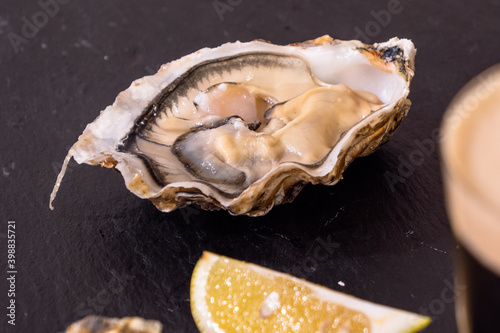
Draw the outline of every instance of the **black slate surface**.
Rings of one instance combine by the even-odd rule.
[[[227,0],[207,1],[79,1],[59,0],[58,7],[45,7],[35,1],[4,1],[0,6],[0,99],[1,103],[0,178],[0,263],[4,272],[7,257],[7,220],[16,220],[17,259],[16,302],[16,326],[7,325],[8,288],[5,277],[0,284],[1,332],[61,332],[70,323],[90,313],[117,317],[135,315],[162,321],[166,332],[196,332],[189,308],[189,285],[192,268],[204,249],[294,274],[314,282],[382,304],[431,315],[434,321],[425,332],[455,332],[451,265],[453,242],[445,212],[435,135],[447,104],[460,87],[481,71],[500,60],[498,48],[500,1],[433,1],[274,1]],[[416,72],[410,96],[414,106],[389,143],[374,154],[353,163],[337,186],[307,186],[293,203],[274,208],[265,218],[232,217],[225,212],[204,212],[193,208],[166,214],[158,212],[150,202],[139,199],[126,190],[120,175],[107,169],[71,164],[52,212],[48,207],[49,195],[64,156],[86,125],[135,79],[154,72],[163,64],[203,47],[214,47],[228,41],[262,39],[281,44],[308,40],[326,34],[341,39],[359,38],[366,42],[384,41],[394,36],[411,38],[417,47]],[[316,260],[314,254],[327,241],[335,244],[327,260]],[[36,17],[40,26],[37,32],[24,27]]]

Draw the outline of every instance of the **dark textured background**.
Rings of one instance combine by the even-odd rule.
[[[444,208],[438,153],[433,135],[452,96],[473,76],[500,60],[498,48],[500,1],[400,1],[402,11],[380,25],[373,14],[386,9],[391,1],[289,1],[221,0],[232,8],[219,16],[212,1],[87,1],[67,0],[34,37],[30,35],[17,53],[10,43],[9,32],[23,37],[23,16],[29,20],[43,9],[36,1],[3,1],[0,7],[0,99],[1,103],[0,178],[0,262],[5,268],[7,220],[17,221],[17,326],[8,326],[2,310],[0,332],[57,332],[88,313],[119,317],[137,315],[162,321],[166,332],[196,332],[189,308],[189,285],[192,268],[204,249],[295,274],[320,284],[379,303],[432,315],[434,320],[426,332],[455,332],[451,267],[453,243]],[[71,164],[52,212],[48,207],[49,195],[66,152],[86,126],[135,79],[156,71],[160,65],[203,47],[214,47],[228,41],[262,39],[281,44],[302,41],[327,34],[340,39],[354,39],[356,27],[371,34],[364,42],[384,41],[394,36],[411,38],[417,47],[416,72],[410,96],[414,106],[389,143],[373,155],[356,161],[336,187],[307,186],[293,203],[276,207],[263,218],[233,217],[224,212],[205,212],[192,208],[165,214],[127,191],[119,174],[100,168]],[[327,260],[314,262],[314,253],[321,239],[339,244]],[[6,280],[0,283],[0,309],[7,307]],[[396,183],[388,183],[387,176],[398,177]]]

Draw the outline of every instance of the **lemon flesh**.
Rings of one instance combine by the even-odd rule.
[[[201,332],[292,332],[371,333],[416,332],[431,323],[429,318],[408,312],[364,301],[348,295],[331,290],[295,277],[258,266],[210,253],[206,251],[198,262],[193,273],[191,284],[191,308],[196,324]]]

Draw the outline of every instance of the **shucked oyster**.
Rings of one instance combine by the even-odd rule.
[[[127,188],[141,198],[148,198],[161,210],[167,212],[195,202],[205,209],[225,208],[232,214],[263,215],[276,204],[292,201],[307,183],[332,185],[339,181],[344,170],[356,157],[368,155],[386,141],[406,114],[410,106],[407,96],[413,75],[414,47],[411,41],[394,38],[384,43],[369,45],[356,41],[337,41],[327,35],[305,43],[280,46],[261,41],[228,43],[213,49],[204,49],[165,65],[154,75],[138,79],[126,90],[119,94],[114,104],[105,109],[95,121],[88,126],[67,155],[65,166],[72,156],[77,162],[116,168],[123,175]],[[64,166],[51,197],[52,203],[65,170]]]
[[[139,317],[112,318],[90,315],[70,325],[67,329],[65,333],[162,333],[162,327],[161,323],[155,320],[145,320]]]

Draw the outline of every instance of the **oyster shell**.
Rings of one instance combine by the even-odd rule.
[[[65,333],[161,333],[163,326],[159,321],[153,320],[147,320],[137,317],[112,318],[90,315],[72,324],[67,328]]]
[[[412,77],[415,50],[411,40],[394,38],[384,43],[369,45],[356,41],[340,41],[324,36],[304,43],[281,46],[262,41],[228,43],[213,49],[206,48],[162,66],[157,74],[136,80],[129,88],[119,94],[114,104],[105,109],[95,121],[88,126],[65,158],[65,166],[72,156],[77,162],[116,168],[123,175],[127,188],[139,197],[149,199],[161,210],[167,212],[196,202],[205,210],[224,208],[232,214],[264,215],[276,204],[291,202],[307,183],[332,185],[339,181],[344,170],[356,157],[370,154],[388,139],[409,110],[410,102],[407,98]],[[50,198],[52,203],[65,171],[64,165]]]

